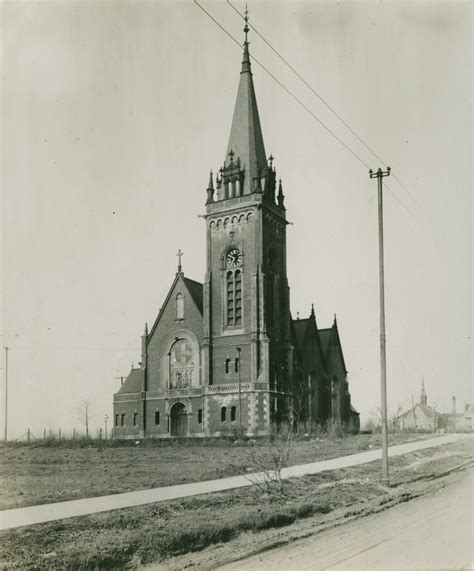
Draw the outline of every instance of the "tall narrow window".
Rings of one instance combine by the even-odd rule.
[[[225,371],[227,375],[230,371],[230,358],[227,358],[225,362]]]
[[[234,326],[234,301],[235,297],[234,286],[234,277],[233,272],[229,271],[227,274],[227,325]]]
[[[239,371],[240,362],[239,364],[239,358],[236,358],[235,361],[235,372],[238,373]]]
[[[176,297],[176,319],[184,319],[184,297],[182,293],[178,293]]]
[[[121,425],[122,427],[125,426],[125,415],[123,412],[121,415]]]
[[[135,412],[133,416],[133,426],[137,426],[138,422],[138,413]]]
[[[115,426],[118,427],[119,425],[119,414],[116,414],[115,417]]]
[[[237,270],[234,275],[235,281],[235,325],[241,325],[242,321],[242,275],[240,270]]]
[[[155,425],[159,425],[160,423],[160,413],[159,411],[155,411]]]
[[[198,409],[198,424],[201,424],[202,422],[202,409]]]
[[[232,248],[226,255],[225,260],[227,271],[225,275],[226,306],[225,309],[226,313],[225,317],[226,325],[231,327],[235,326],[239,328],[242,324],[242,272],[241,267],[243,258],[240,250],[236,248]]]
[[[236,419],[236,408],[237,407],[233,406],[231,408],[231,421],[235,421]]]
[[[225,422],[226,420],[226,407],[222,407],[221,410],[221,422]]]

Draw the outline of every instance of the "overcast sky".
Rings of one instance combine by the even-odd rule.
[[[183,270],[188,277],[203,282],[205,267],[205,226],[202,218],[209,170],[220,168],[225,156],[240,71],[241,51],[193,2],[2,2],[2,128],[1,172],[2,196],[2,345],[9,345],[9,430],[12,437],[31,430],[79,428],[74,409],[84,398],[94,401],[94,427],[102,426],[104,415],[112,413],[112,396],[140,354],[140,337],[146,320],[151,326],[176,273],[178,247],[184,249]],[[250,2],[251,22],[387,163],[382,164],[343,126],[252,31],[249,35],[251,52],[373,169],[389,164],[412,196],[391,176],[385,195],[387,346],[389,408],[418,399],[423,375],[429,403],[449,411],[452,395],[457,397],[459,410],[472,396],[471,284],[472,252],[472,5],[468,2]],[[354,405],[365,419],[379,404],[379,321],[376,181],[370,181],[367,169],[254,63],[253,71],[266,151],[274,154],[278,174],[283,179],[288,218],[288,271],[293,315],[307,316],[314,301],[319,327],[329,327],[337,313]],[[201,3],[242,42],[242,20],[224,1]]]

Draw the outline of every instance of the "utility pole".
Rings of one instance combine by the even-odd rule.
[[[239,406],[239,438],[241,438],[242,434],[242,409],[241,386],[241,348],[237,346],[238,358],[238,384]]]
[[[109,419],[109,417],[106,413],[104,417],[105,431],[105,440],[107,440],[107,423]]]
[[[4,439],[7,443],[8,433],[8,352],[9,348],[6,346],[4,347],[5,351],[5,394],[4,417]]]
[[[384,281],[384,252],[383,229],[383,197],[382,178],[390,176],[390,166],[384,172],[380,167],[375,174],[371,169],[369,172],[370,178],[377,178],[378,182],[378,223],[379,245],[379,265],[380,287],[380,351],[381,373],[381,400],[382,422],[382,483],[389,486],[388,461],[388,441],[387,418],[387,401],[386,378],[386,346],[385,323],[385,304]]]

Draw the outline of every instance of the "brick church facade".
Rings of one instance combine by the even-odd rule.
[[[344,359],[336,319],[329,329],[318,329],[313,307],[307,319],[292,320],[286,266],[286,213],[282,183],[277,181],[272,157],[266,157],[252,76],[248,45],[246,37],[236,104],[225,161],[216,178],[210,175],[205,208],[207,263],[204,284],[185,277],[180,260],[177,272],[166,299],[150,331],[146,327],[142,339],[141,367],[133,368],[114,397],[114,438],[126,438],[224,435],[239,431],[251,436],[267,435],[273,426],[285,423],[323,425],[334,421],[358,430],[358,413],[352,408]]]

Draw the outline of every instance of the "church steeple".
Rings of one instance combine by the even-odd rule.
[[[420,404],[425,405],[427,405],[427,397],[425,389],[424,378],[422,378],[422,385],[420,399]]]
[[[246,10],[245,18],[246,22],[244,29],[245,36],[243,56],[240,79],[229,140],[224,165],[224,171],[230,167],[234,167],[238,164],[243,174],[242,187],[239,194],[250,194],[258,185],[253,182],[260,178],[267,166],[267,162],[254,87],[250,61],[248,35],[248,14]]]

